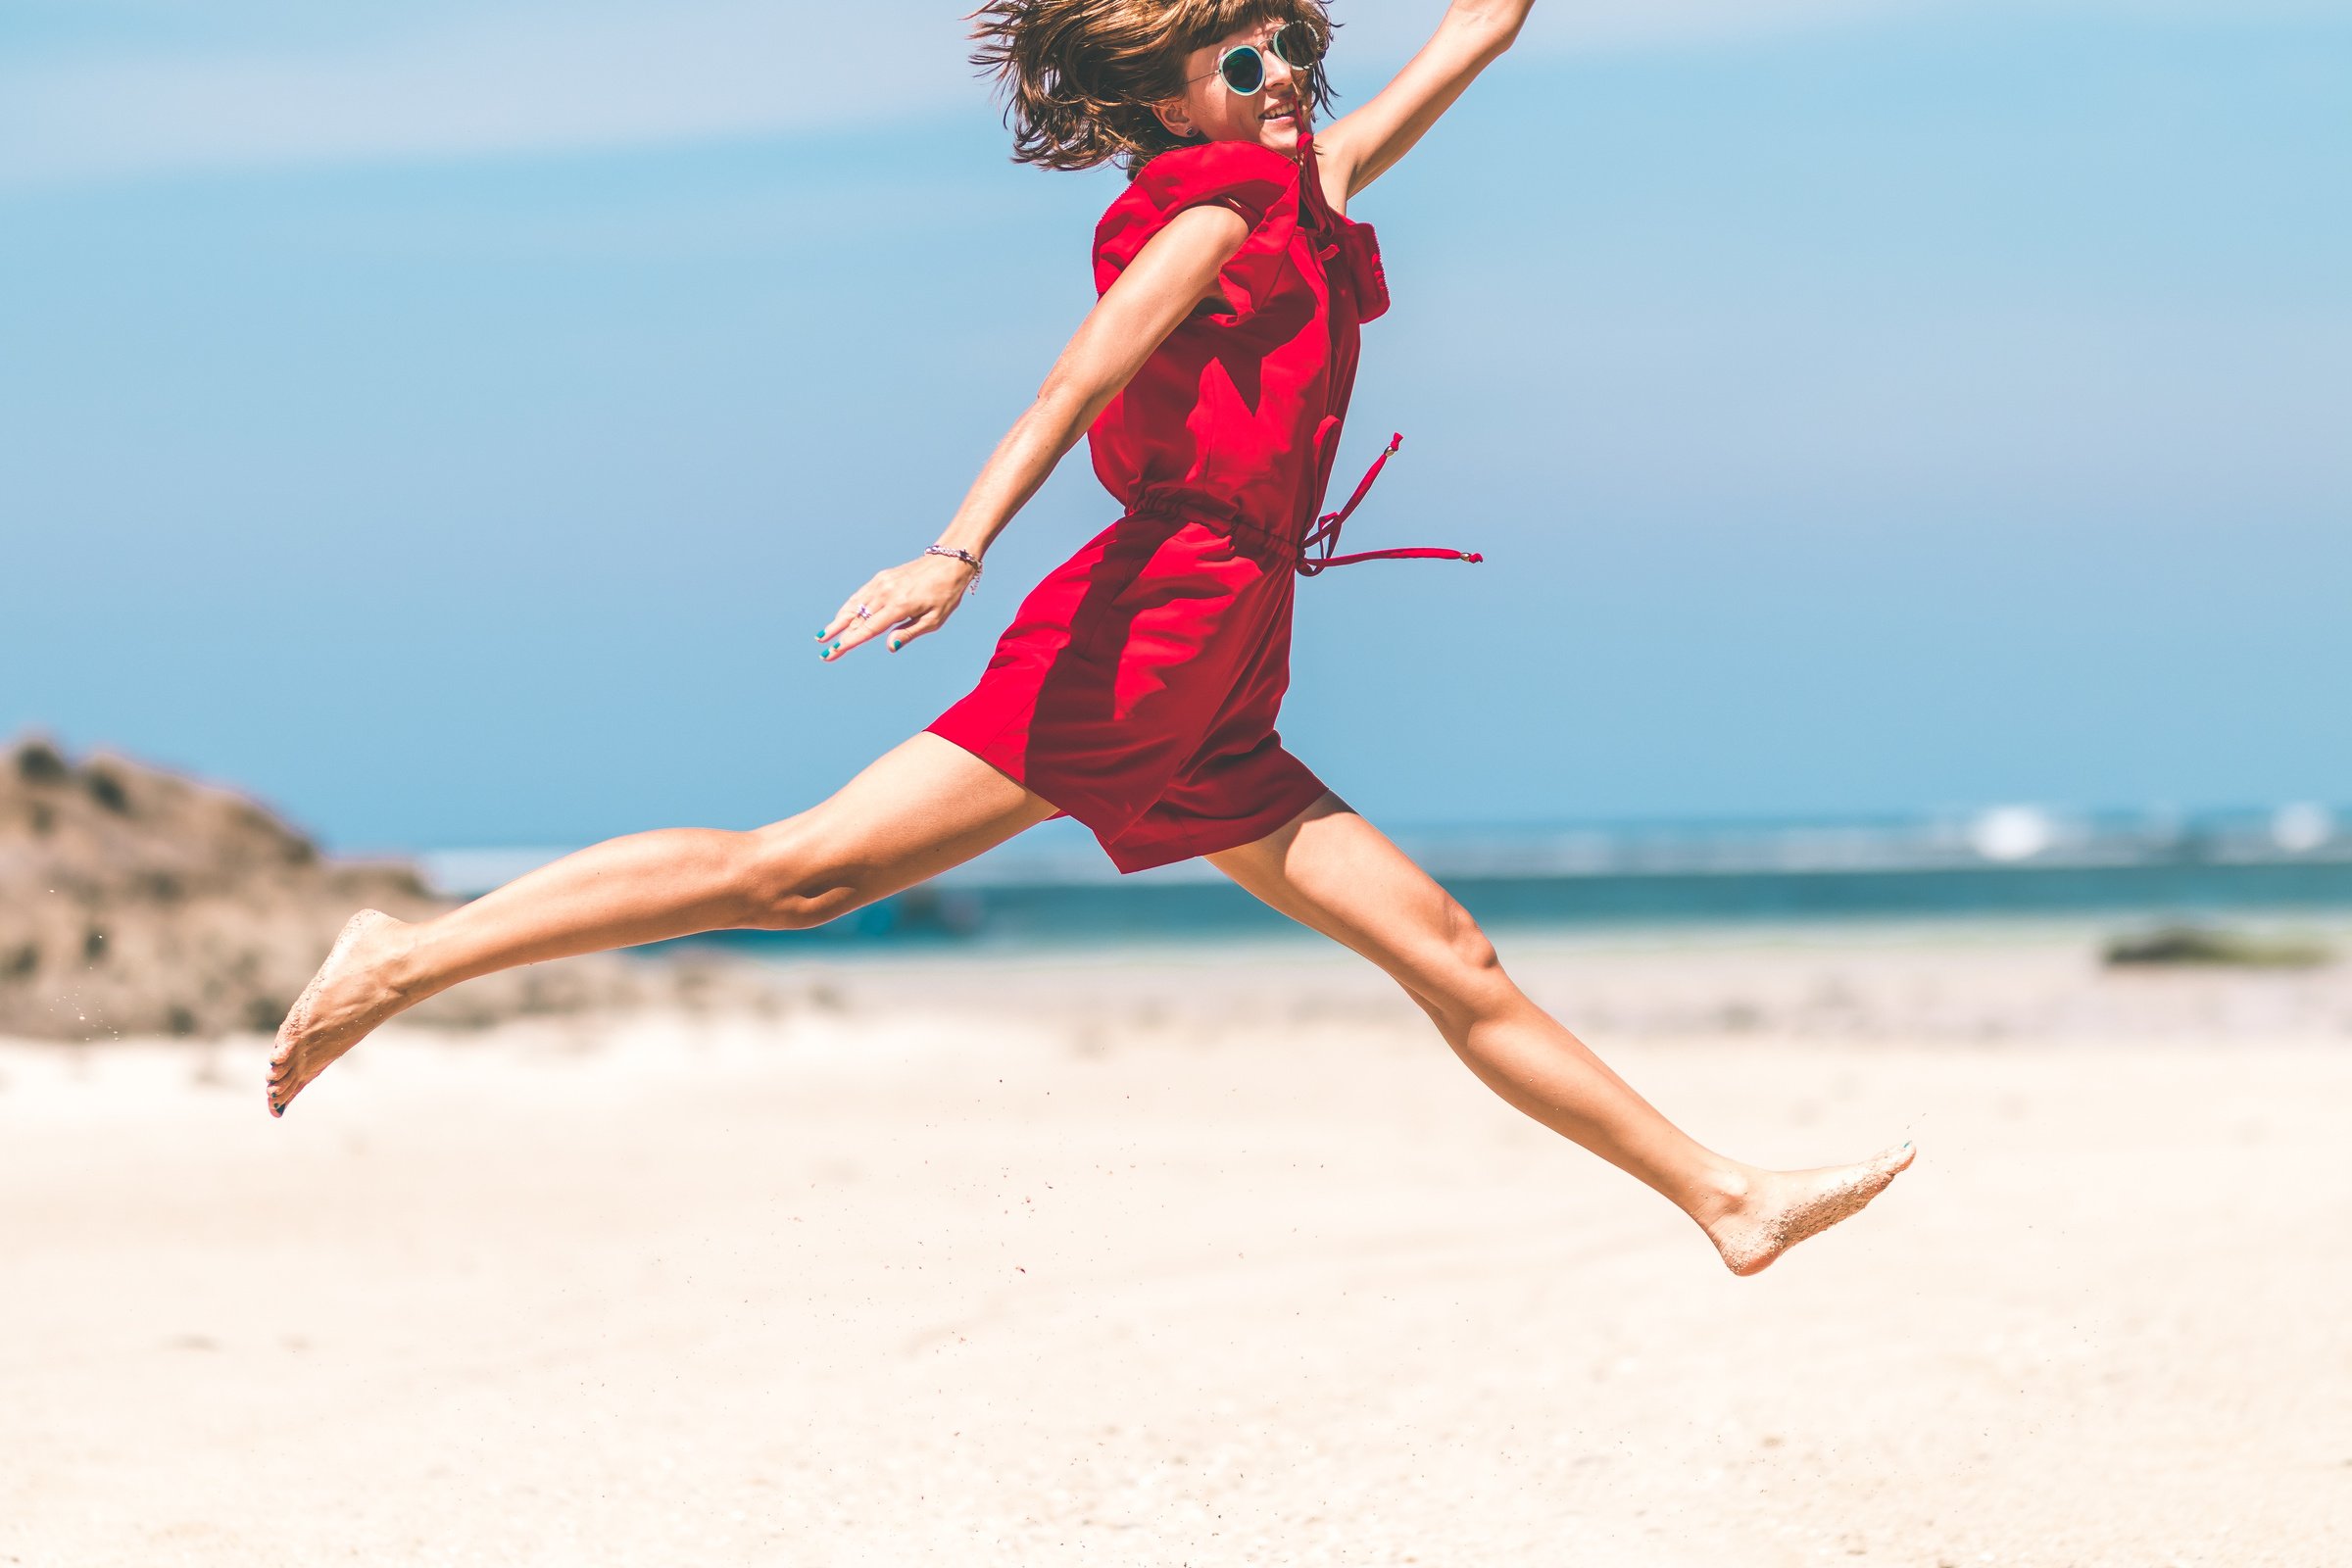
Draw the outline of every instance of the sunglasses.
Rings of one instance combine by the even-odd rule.
[[[1214,74],[1222,75],[1229,88],[1239,96],[1253,96],[1264,88],[1267,74],[1259,46],[1247,44],[1228,49],[1219,58]],[[1314,28],[1302,20],[1283,24],[1268,42],[1272,53],[1295,73],[1304,74],[1313,70],[1322,56]]]

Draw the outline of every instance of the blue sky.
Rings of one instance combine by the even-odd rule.
[[[16,0],[0,24],[0,731],[35,725],[241,783],[346,848],[568,843],[664,822],[756,823],[808,804],[966,690],[1025,584],[1115,514],[1076,450],[994,552],[985,587],[941,636],[821,667],[808,635],[863,575],[929,543],[1091,301],[1086,240],[1119,176],[1012,167],[995,107],[962,64],[956,5],[279,4]],[[1414,823],[1945,810],[2019,800],[2071,808],[2352,802],[2345,587],[2352,567],[2352,5],[2240,4],[1543,0],[1521,43],[1353,213],[1379,226],[1396,309],[1369,328],[1338,489],[1398,429],[1406,443],[1349,527],[1350,545],[1440,542],[1484,550],[1483,567],[1375,564],[1305,582],[1287,739],[1376,821]],[[1342,109],[1375,91],[1443,7],[1338,3]]]

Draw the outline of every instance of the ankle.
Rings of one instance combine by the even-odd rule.
[[[1718,1160],[1709,1164],[1692,1182],[1686,1194],[1682,1205],[1693,1220],[1707,1228],[1743,1212],[1752,1204],[1759,1188],[1759,1171],[1734,1162]]]
[[[397,999],[414,1000],[425,987],[430,970],[424,934],[429,923],[412,923],[389,919],[378,923],[370,935],[371,950],[365,955],[367,972],[373,981]]]

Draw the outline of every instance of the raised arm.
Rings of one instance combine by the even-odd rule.
[[[1205,202],[1175,214],[1104,291],[1055,362],[1033,402],[1001,440],[936,543],[979,557],[1173,329],[1200,304],[1215,295],[1217,274],[1249,236],[1250,223],[1230,207]],[[957,558],[927,554],[878,573],[850,597],[818,635],[828,662],[873,637],[889,632],[892,651],[943,624],[964,597],[973,569]]]
[[[1344,173],[1343,189],[1349,197],[1376,179],[1409,151],[1485,67],[1509,47],[1530,12],[1534,0],[1453,0],[1431,39],[1377,95],[1315,133],[1315,152],[1328,180]]]

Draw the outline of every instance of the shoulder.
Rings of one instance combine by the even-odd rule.
[[[1296,198],[1300,174],[1298,162],[1256,142],[1214,141],[1185,145],[1159,153],[1147,163],[1104,215],[1104,224],[1163,220],[1185,207],[1210,201],[1233,207],[1255,227],[1270,214]]]
[[[1284,288],[1284,260],[1300,220],[1300,172],[1298,163],[1261,144],[1233,141],[1190,144],[1162,152],[1151,160],[1109,207],[1096,227],[1093,267],[1099,291],[1106,288],[1180,210],[1211,202],[1239,213],[1250,230],[1220,274],[1220,284],[1235,310],[1216,319],[1231,325]]]
[[[1296,185],[1301,175],[1298,161],[1256,142],[1231,140],[1189,144],[1160,153],[1144,166],[1130,190],[1139,189],[1162,207],[1207,192],[1264,187],[1276,190]]]

